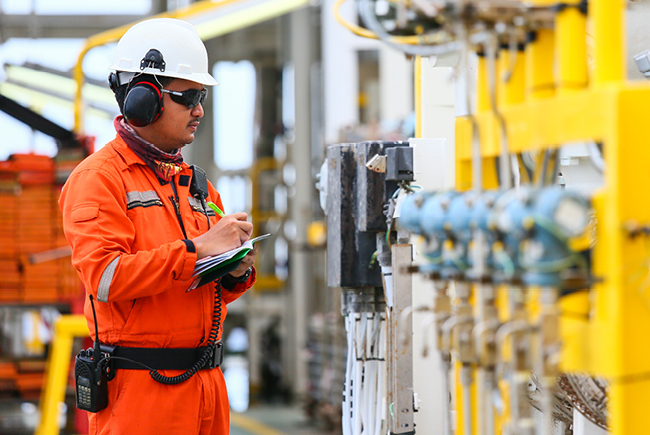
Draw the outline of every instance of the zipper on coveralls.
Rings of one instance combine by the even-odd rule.
[[[172,177],[170,184],[171,184],[173,192],[174,192],[174,196],[169,196],[169,200],[170,199],[174,207],[177,219],[179,223],[185,239],[187,239],[187,236],[183,222],[182,217],[180,210],[180,203],[178,193],[175,184],[175,177]]]

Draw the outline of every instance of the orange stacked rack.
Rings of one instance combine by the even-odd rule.
[[[51,303],[66,302],[69,298],[81,295],[81,285],[70,263],[69,252],[61,226],[61,217],[57,202],[61,187],[55,184],[55,163],[50,157],[32,154],[12,155],[9,160],[0,163],[0,302],[11,303]]]

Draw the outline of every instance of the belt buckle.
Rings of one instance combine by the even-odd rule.
[[[220,343],[217,343],[212,356],[208,362],[208,367],[206,368],[213,369],[218,367],[222,364],[223,360],[223,343],[219,342]]]

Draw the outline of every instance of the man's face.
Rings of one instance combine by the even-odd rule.
[[[194,135],[198,127],[200,118],[204,117],[204,111],[201,103],[192,109],[173,101],[168,93],[163,93],[163,110],[159,118],[153,123],[145,127],[135,128],[139,135],[144,139],[150,142],[165,152],[169,152],[175,149],[180,148],[194,141]],[[204,86],[198,83],[182,79],[175,79],[164,88],[170,91],[177,91],[181,92],[190,89],[202,90]]]

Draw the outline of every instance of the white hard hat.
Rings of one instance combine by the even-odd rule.
[[[113,63],[109,69],[119,72],[126,72],[150,74],[161,76],[184,79],[210,86],[219,84],[208,72],[208,58],[206,48],[192,24],[182,20],[169,18],[157,18],[140,22],[131,27],[122,37],[119,41],[115,53]]]

